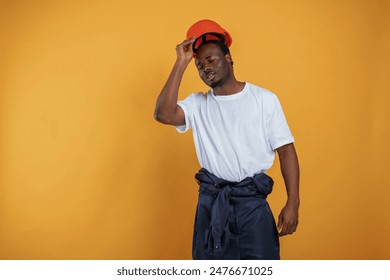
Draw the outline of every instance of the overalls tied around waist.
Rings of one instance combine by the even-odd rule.
[[[264,173],[259,173],[252,177],[248,177],[239,182],[233,182],[222,179],[212,174],[203,167],[195,176],[196,179],[199,185],[200,200],[205,196],[211,196],[215,198],[212,204],[211,208],[209,225],[205,229],[204,233],[201,232],[197,234],[204,234],[204,248],[209,256],[223,256],[229,246],[231,235],[229,224],[230,206],[230,197],[255,197],[258,199],[265,199],[272,192],[273,184],[273,179]],[[202,217],[197,217],[197,219],[202,219]]]

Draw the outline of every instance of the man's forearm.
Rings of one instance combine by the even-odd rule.
[[[288,198],[287,203],[292,205],[298,208],[300,203],[299,190],[299,165],[297,155],[293,144],[288,144],[278,149],[279,156],[281,169],[283,177],[285,182],[287,194]]]
[[[176,61],[168,79],[163,88],[157,100],[156,105],[154,116],[156,120],[165,123],[169,122],[172,115],[174,115],[178,98],[178,93],[182,78],[185,70],[188,64],[187,62],[180,60],[176,60]]]
[[[193,56],[192,45],[196,38],[191,38],[185,40],[180,44],[176,46],[177,59],[170,74],[168,79],[163,88],[157,100],[154,115],[155,119],[160,122],[167,124],[176,125],[181,125],[185,124],[184,114],[181,108],[177,104],[178,97],[178,93],[182,78],[187,67]]]

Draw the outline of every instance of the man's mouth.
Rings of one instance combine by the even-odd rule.
[[[215,76],[215,73],[213,72],[211,72],[207,74],[206,73],[205,77],[207,81],[208,81],[212,80]]]

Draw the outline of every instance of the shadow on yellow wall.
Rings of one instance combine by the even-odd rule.
[[[86,0],[73,4],[67,1],[15,1],[0,4],[1,37],[0,58],[0,259],[190,259],[193,221],[197,192],[193,175],[199,169],[190,133],[180,135],[172,128],[158,124],[152,119],[155,100],[168,75],[175,58],[175,46],[183,40],[187,29],[193,22],[203,18],[212,18],[227,28],[233,37],[232,53],[237,77],[274,91],[280,99],[295,138],[302,171],[300,225],[297,234],[282,238],[282,259],[390,259],[390,220],[388,170],[389,147],[385,140],[390,138],[389,123],[390,87],[388,83],[390,38],[389,3],[385,1],[282,1],[213,2],[200,0],[190,10],[178,1],[112,1],[106,3]],[[285,201],[283,183],[277,161],[269,173],[277,183],[270,201],[275,213],[279,212]],[[192,65],[184,78],[180,99],[193,91],[206,90]]]

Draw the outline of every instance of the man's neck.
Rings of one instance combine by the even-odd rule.
[[[228,82],[223,84],[223,85],[213,88],[213,91],[214,95],[228,95],[235,94],[242,91],[243,90],[245,86],[245,82],[240,82],[236,80],[235,80]]]

